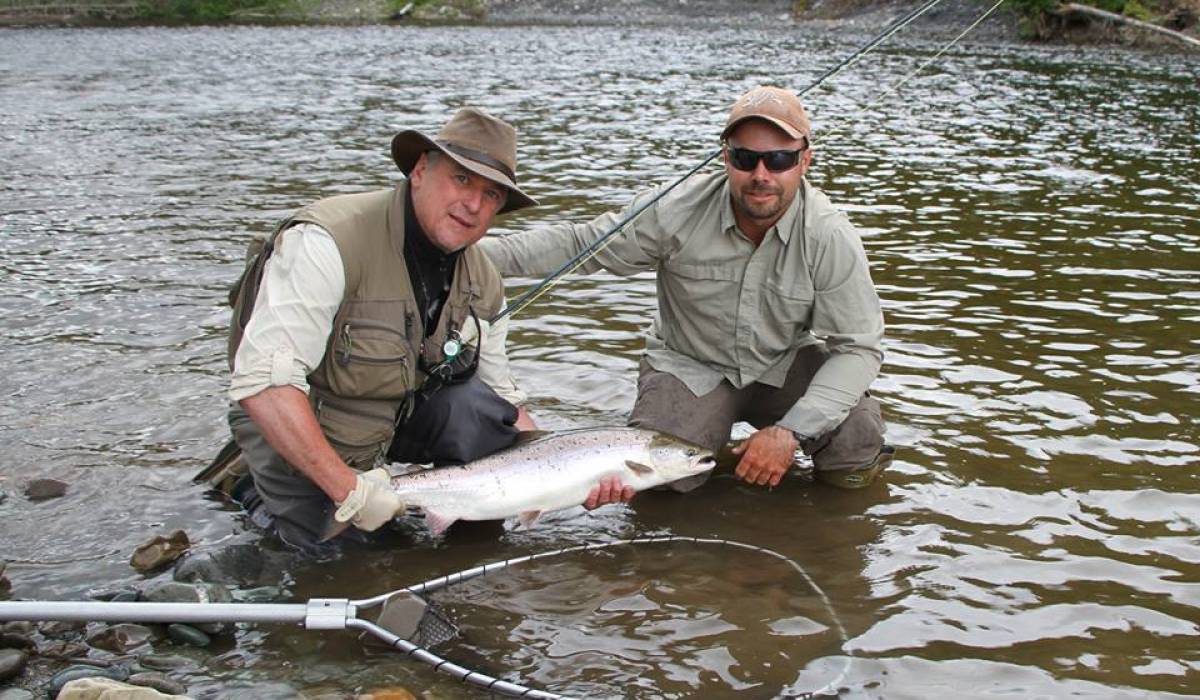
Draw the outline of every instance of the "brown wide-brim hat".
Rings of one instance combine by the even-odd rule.
[[[398,133],[392,140],[392,155],[395,162],[407,178],[422,154],[428,151],[437,150],[447,155],[464,168],[508,189],[507,203],[499,210],[500,214],[536,205],[536,201],[519,189],[516,183],[516,130],[508,123],[474,108],[463,108],[454,114],[433,139],[415,130],[408,130]]]

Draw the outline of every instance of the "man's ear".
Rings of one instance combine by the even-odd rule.
[[[409,181],[413,184],[419,186],[422,181],[428,165],[428,158],[427,153],[422,153],[413,167],[408,177]]]

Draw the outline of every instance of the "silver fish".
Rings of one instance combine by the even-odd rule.
[[[420,507],[433,534],[439,534],[457,520],[494,520],[517,516],[524,525],[530,526],[542,512],[583,504],[591,490],[605,477],[616,476],[627,486],[639,491],[713,469],[716,463],[712,451],[657,431],[624,427],[579,429],[552,433],[526,441],[492,455],[461,466],[448,466],[396,476],[391,480],[394,489],[408,505]]]

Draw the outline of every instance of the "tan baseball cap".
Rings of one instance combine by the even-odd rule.
[[[801,138],[810,139],[811,129],[809,118],[798,97],[788,90],[769,86],[759,86],[748,91],[738,98],[731,109],[726,125],[721,135],[721,140],[726,140],[737,126],[748,119],[763,119],[775,125],[793,138]]]
[[[465,168],[506,188],[509,192],[506,203],[497,213],[506,213],[538,203],[519,189],[516,183],[516,131],[511,125],[476,108],[463,108],[454,114],[433,139],[415,130],[406,130],[396,135],[392,142],[393,159],[401,171],[408,177],[422,153],[432,150],[439,150]]]

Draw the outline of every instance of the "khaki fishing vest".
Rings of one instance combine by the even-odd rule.
[[[233,311],[228,350],[230,367],[254,306],[266,262],[281,232],[300,222],[315,223],[331,233],[341,257],[345,276],[345,289],[321,363],[307,378],[310,386],[310,402],[327,439],[347,464],[358,469],[372,468],[385,455],[394,435],[399,410],[427,376],[421,369],[445,360],[442,347],[449,334],[469,323],[472,310],[481,320],[491,319],[503,306],[503,288],[500,276],[484,254],[471,245],[458,257],[448,300],[440,312],[436,328],[428,339],[403,256],[406,181],[392,189],[331,197],[305,207],[283,222],[269,238],[252,243],[246,270],[229,295]]]

